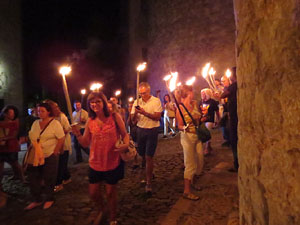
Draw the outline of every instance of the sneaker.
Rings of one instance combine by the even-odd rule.
[[[162,138],[165,139],[168,137],[165,135],[164,134]]]
[[[62,180],[64,181],[62,182],[64,186],[65,185],[68,184],[72,182],[71,178],[70,178],[66,180]]]
[[[61,184],[54,187],[54,192],[58,192],[64,189],[63,184]]]
[[[175,137],[176,135],[176,133],[174,133],[170,136]]]
[[[50,208],[50,206],[51,208],[54,203],[54,201],[46,201],[44,204],[43,209],[45,210]]]

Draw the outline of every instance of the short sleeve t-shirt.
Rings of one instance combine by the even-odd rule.
[[[159,112],[160,114],[163,110],[161,104],[161,102],[159,98],[152,96],[151,96],[149,100],[146,102],[145,102],[141,99],[140,98],[139,103],[140,107],[144,109],[147,113],[151,113],[151,114]],[[138,115],[138,119],[137,126],[141,128],[152,128],[159,127],[160,125],[160,121],[156,121],[149,118],[143,115],[139,114]],[[134,114],[135,112],[135,106],[137,105],[137,101],[135,99],[135,101],[132,108],[131,114]]]
[[[40,141],[44,156],[46,158],[52,155],[56,146],[58,139],[63,138],[65,135],[62,127],[59,121],[53,119],[41,135],[40,134],[42,130],[41,130],[39,122],[42,121],[39,119],[34,122],[29,133],[29,137],[31,141],[37,141],[38,138],[40,138]]]

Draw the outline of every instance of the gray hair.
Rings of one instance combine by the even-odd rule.
[[[148,89],[150,91],[151,91],[151,87],[150,87],[149,83],[145,82],[141,82],[139,86],[140,87],[144,87]]]

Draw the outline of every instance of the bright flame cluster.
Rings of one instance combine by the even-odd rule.
[[[146,67],[146,62],[143,63],[138,65],[137,68],[138,73],[139,72],[143,71]]]
[[[91,91],[99,91],[103,85],[100,83],[93,83],[90,88]]]
[[[121,94],[121,90],[117,90],[115,93],[115,96],[119,96]]]
[[[69,74],[71,71],[71,67],[67,66],[62,66],[61,68],[60,66],[59,73],[64,76]]]

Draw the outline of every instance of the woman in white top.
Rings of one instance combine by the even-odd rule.
[[[169,128],[170,128],[172,136],[175,136],[175,116],[176,106],[175,108],[174,103],[171,102],[170,97],[167,93],[164,97],[164,136],[162,137],[166,138],[168,134]]]
[[[64,143],[65,135],[62,127],[59,121],[53,119],[53,113],[49,104],[45,103],[41,103],[38,107],[38,114],[40,118],[34,122],[29,133],[29,137],[32,143],[33,141],[39,142],[45,159],[44,165],[34,166],[29,166],[28,171],[30,186],[31,193],[34,200],[24,210],[30,210],[37,207],[37,206],[42,205],[43,201],[41,197],[42,191],[42,182],[44,183],[44,187],[43,191],[46,196],[45,202],[42,209],[47,209],[51,207],[54,202],[53,191],[57,176],[58,156],[62,148]],[[44,132],[41,134],[42,130]]]

